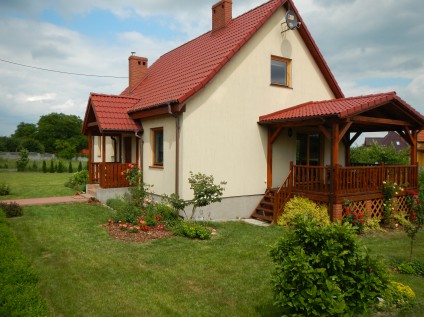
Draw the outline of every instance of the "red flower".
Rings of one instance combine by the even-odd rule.
[[[158,221],[162,220],[163,218],[163,217],[159,215],[155,215],[154,218]]]
[[[146,232],[150,230],[150,227],[146,225],[144,225],[140,228],[141,230]]]

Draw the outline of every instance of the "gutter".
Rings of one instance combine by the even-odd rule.
[[[142,169],[143,167],[143,155],[144,141],[143,136],[144,134],[141,136],[138,135],[139,132],[143,130],[135,130],[134,133],[136,138],[139,138],[141,141],[140,159],[140,165]]]

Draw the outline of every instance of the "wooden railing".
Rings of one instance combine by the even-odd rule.
[[[111,188],[128,187],[129,185],[128,181],[124,178],[123,172],[128,169],[128,164],[116,163],[91,163],[89,170],[89,182],[92,184],[99,184],[103,188]]]
[[[383,181],[391,181],[407,188],[416,188],[418,183],[418,166],[395,165],[391,165],[344,167],[336,166],[333,170],[328,166],[306,166],[292,165],[293,181],[293,190],[305,193],[318,194],[330,193],[331,178],[331,172],[334,172],[334,183],[332,189],[335,195],[366,194],[380,192]]]
[[[293,179],[293,165],[291,161],[290,165],[290,169],[288,177],[286,179],[282,185],[278,190],[275,195],[274,200],[274,204],[273,223],[277,223],[278,218],[281,214],[283,211],[285,205],[290,199],[292,195]]]

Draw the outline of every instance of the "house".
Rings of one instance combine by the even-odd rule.
[[[390,131],[383,137],[366,137],[364,140],[364,146],[370,146],[374,143],[376,143],[380,145],[387,146],[387,147],[392,146],[398,151],[405,149],[409,146],[407,142],[397,133],[394,131]]]
[[[424,167],[424,131],[422,131],[418,133],[417,140],[417,154],[418,166],[420,167]]]
[[[381,199],[380,183],[389,176],[411,188],[417,187],[416,144],[417,132],[424,128],[424,118],[393,92],[349,98],[345,97],[296,8],[292,0],[272,0],[236,18],[232,18],[232,0],[223,0],[212,6],[212,30],[163,55],[149,67],[148,58],[133,55],[129,56],[129,84],[119,96],[90,93],[82,132],[89,138],[89,166],[90,183],[96,185],[96,195],[101,201],[123,192],[128,184],[121,174],[129,162],[141,166],[145,183],[153,185],[153,190],[156,195],[176,193],[184,199],[190,199],[192,194],[188,181],[190,171],[213,175],[217,181],[227,181],[223,202],[201,210],[202,216],[214,219],[233,219],[253,216],[274,221],[282,211],[285,202],[296,193],[327,204],[333,218],[340,218],[342,202],[349,200],[372,209],[373,201]],[[352,169],[349,165],[349,148],[362,132],[396,131],[411,145],[411,165],[406,167],[372,167]]]

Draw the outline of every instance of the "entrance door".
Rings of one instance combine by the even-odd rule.
[[[132,138],[130,137],[124,137],[124,163],[132,163]]]
[[[296,145],[296,165],[316,166],[320,165],[321,156],[320,147],[320,137],[318,133],[314,134],[297,134]]]

